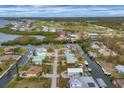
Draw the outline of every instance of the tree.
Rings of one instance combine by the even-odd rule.
[[[119,59],[119,63],[123,65],[124,63],[124,56],[120,56]]]
[[[2,70],[4,69],[0,68],[0,72],[4,71]]]

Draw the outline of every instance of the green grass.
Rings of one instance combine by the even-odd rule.
[[[1,45],[29,45],[27,44],[36,45],[40,45],[41,44],[41,40],[36,38],[37,37],[24,36],[20,36],[22,37],[17,37],[16,39],[7,41],[8,42],[2,42]]]
[[[25,87],[29,88],[27,87],[32,88],[50,88],[51,84],[51,80],[47,78],[42,78],[38,79],[34,78],[30,78],[26,79],[22,79],[17,81],[16,79],[12,79],[14,80],[6,87],[11,88],[27,88]]]
[[[46,73],[50,73],[48,74],[52,73],[52,66],[50,65],[43,64],[42,67],[42,72]]]
[[[0,64],[0,70],[1,68],[0,75],[1,75],[11,66],[9,65],[16,63],[14,61],[8,60],[7,61]]]

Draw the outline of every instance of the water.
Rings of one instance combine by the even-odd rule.
[[[4,42],[9,40],[13,40],[18,37],[22,35],[14,35],[2,33],[0,33],[0,42]],[[16,21],[2,20],[0,20],[0,28],[3,27],[8,24],[12,24],[16,22]],[[29,35],[35,37],[38,39],[42,40],[46,37],[39,35]]]
[[[10,40],[12,40],[18,37],[17,35],[12,35],[8,34],[0,33],[0,42],[4,42]]]
[[[0,79],[0,88],[3,88],[7,86],[8,84],[14,77],[17,73],[16,70],[16,65],[13,65],[9,71],[1,78]],[[27,46],[23,46],[29,48],[29,51],[24,54],[18,61],[19,65],[19,67],[22,67],[27,60],[28,58],[29,53],[30,55],[30,51],[34,51],[36,47],[37,46],[33,46],[29,45]]]
[[[4,42],[9,40],[13,40],[18,37],[22,35],[12,35],[10,34],[0,33],[0,42]],[[46,37],[45,36],[37,35],[31,35],[29,36],[36,37],[38,39],[42,40]]]
[[[16,22],[16,21],[4,20],[0,20],[0,27],[3,27],[8,24],[12,24]]]

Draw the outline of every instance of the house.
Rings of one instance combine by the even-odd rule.
[[[97,84],[92,77],[76,76],[78,77],[72,77],[69,81],[69,87],[72,88],[98,88],[98,85]]]
[[[101,48],[95,43],[94,42],[91,46],[91,48],[96,49]]]
[[[54,27],[49,27],[48,30],[50,32],[57,32],[57,29]]]
[[[71,77],[75,76],[80,75],[81,72],[83,75],[83,69],[81,68],[68,68],[67,71],[68,76]]]
[[[88,51],[89,56],[96,58],[98,56],[96,52]]]
[[[66,54],[66,59],[68,64],[73,64],[77,62],[78,61],[74,56],[74,54],[73,54],[68,51],[66,51],[65,56]]]
[[[67,37],[73,39],[78,39],[78,35],[76,34],[68,33]]]
[[[39,66],[32,66],[32,67],[27,70],[29,71],[23,72],[21,73],[21,77],[27,78],[34,77],[38,78],[41,74],[42,70],[43,69]]]
[[[36,65],[41,65],[44,58],[44,56],[33,56],[32,63]]]
[[[15,27],[11,27],[11,30],[15,31],[19,30]]]
[[[107,49],[102,48],[98,50],[99,54],[105,56],[109,56],[110,54],[109,50]]]
[[[117,73],[121,73],[124,74],[124,66],[122,65],[118,65],[116,67],[115,65],[115,69],[119,72]]]
[[[72,45],[70,44],[66,44],[66,48],[67,46],[68,50],[71,50],[72,49]]]
[[[47,50],[48,49],[41,47],[43,48],[37,48],[34,52],[35,57],[36,56],[40,55],[43,56],[44,55],[45,57]]]
[[[42,31],[47,32],[48,32],[49,28],[48,30],[48,26],[42,26]]]
[[[88,36],[91,40],[97,40],[98,36],[98,34],[96,33],[89,33]]]
[[[34,55],[32,60],[33,64],[40,65],[41,65],[43,60],[44,60],[46,56],[47,50],[46,48],[38,48],[34,51]]]

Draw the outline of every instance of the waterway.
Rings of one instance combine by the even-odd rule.
[[[13,20],[9,21],[11,20],[0,20],[0,28],[5,26],[6,25],[15,23],[17,21],[11,21]]]
[[[106,84],[107,86],[107,88],[114,88],[115,87],[112,83],[109,76],[105,75],[101,68],[96,62],[95,60],[92,60],[88,54],[84,52],[82,48],[77,44],[77,48],[81,55],[84,56],[85,60],[87,60],[88,63],[90,68],[92,69],[92,75],[95,81],[96,81],[97,78],[102,78]]]
[[[0,42],[4,42],[9,40],[13,40],[18,37],[22,35],[14,35],[10,34],[0,33]],[[0,20],[0,28],[1,28],[8,24],[12,24],[16,22],[17,21],[4,20]],[[28,36],[36,37],[38,39],[42,40],[46,37],[45,36],[37,35],[30,35]]]
[[[17,73],[16,65],[15,64],[11,67],[12,68],[8,70],[6,74],[3,75],[0,79],[0,88],[2,88],[6,87],[9,83],[15,76]],[[30,55],[30,51],[34,51],[36,48],[36,46],[33,46],[30,45],[26,46],[21,46],[23,47],[27,47],[29,50],[17,61],[20,68],[21,68],[28,59],[29,55]],[[18,47],[18,46],[17,45],[17,47]]]
[[[0,42],[4,42],[9,40],[13,40],[18,37],[22,35],[14,35],[2,33],[0,33]],[[30,35],[28,36],[36,37],[38,39],[42,40],[46,37],[45,36],[37,35]]]

